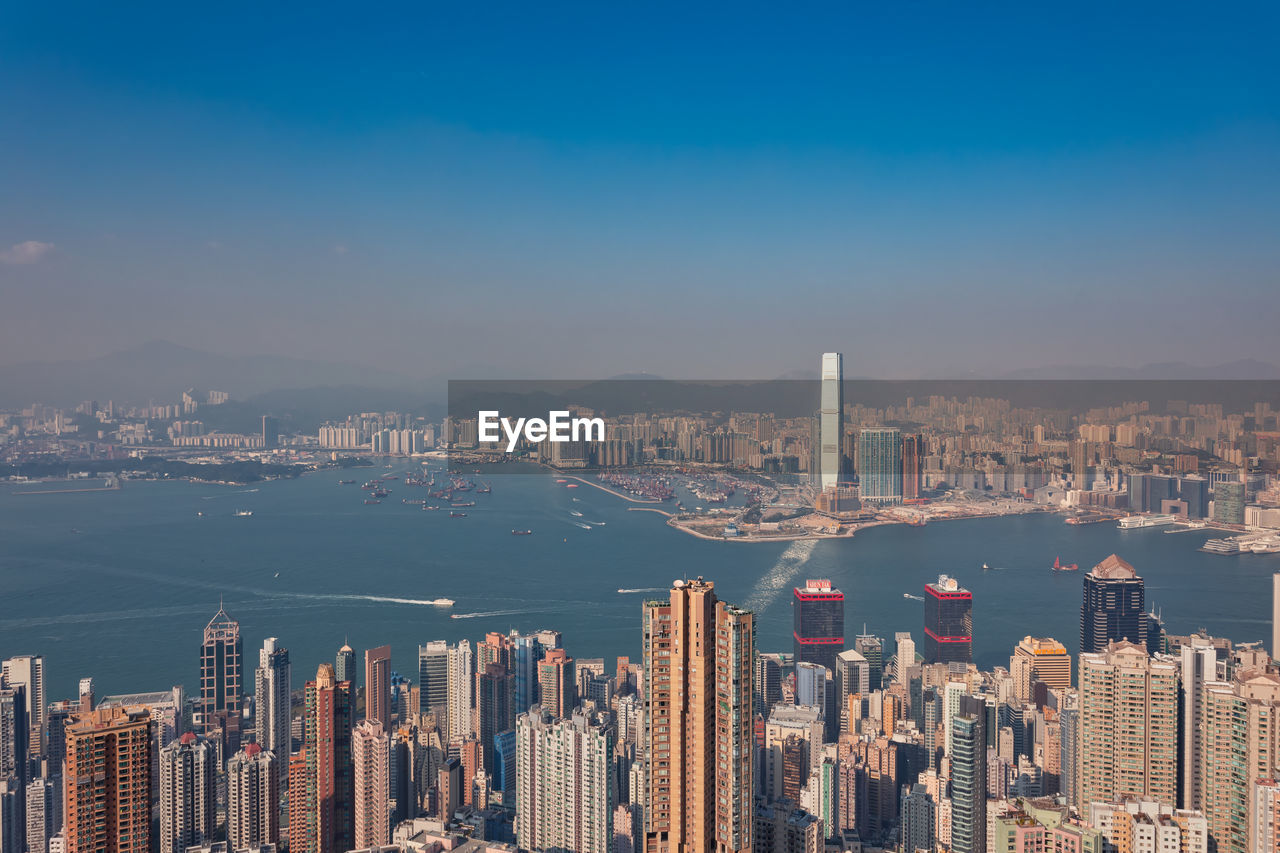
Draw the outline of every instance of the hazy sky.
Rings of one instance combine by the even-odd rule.
[[[308,5],[70,4],[9,3],[0,33],[0,363],[92,356],[157,337],[223,353],[277,353],[436,373],[458,364],[533,365],[547,376],[649,371],[668,375],[765,376],[816,365],[820,350],[844,350],[848,375],[907,376],[1063,363],[1221,362],[1248,357],[1280,362],[1280,65],[1275,58],[1276,4],[698,4],[518,4]]]

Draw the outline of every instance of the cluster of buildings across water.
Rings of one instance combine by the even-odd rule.
[[[642,603],[639,660],[574,657],[557,631],[490,633],[477,642],[424,641],[408,676],[391,669],[391,648],[339,649],[333,662],[307,662],[298,692],[286,643],[271,637],[247,655],[239,623],[221,608],[204,629],[193,690],[178,685],[134,695],[96,696],[89,677],[73,699],[47,697],[44,658],[31,654],[6,658],[0,683],[0,852],[77,853],[84,851],[549,851],[608,853],[723,851],[932,851],[1022,853],[1081,851],[1268,853],[1280,842],[1280,670],[1262,646],[1203,634],[1171,635],[1146,611],[1144,582],[1132,565],[1113,555],[1083,574],[1078,657],[1054,639],[1029,634],[1010,651],[1009,666],[981,672],[972,662],[973,595],[945,575],[921,590],[922,622],[887,638],[847,634],[844,594],[822,579],[793,589],[794,647],[770,652],[757,647],[754,613],[719,599],[711,580],[677,580],[665,595]]]

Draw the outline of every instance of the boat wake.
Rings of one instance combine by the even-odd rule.
[[[533,608],[522,608],[520,609],[513,609],[451,614],[451,618],[456,619],[467,619],[493,617],[522,614],[542,612],[541,610]]]
[[[587,530],[592,530],[592,525],[581,522],[575,521],[570,522],[580,528]]]
[[[654,592],[661,592],[666,591],[666,588],[621,588],[616,591],[620,594],[630,594]]]
[[[817,543],[815,540],[801,540],[792,543],[780,556],[777,562],[757,583],[753,592],[744,605],[749,610],[760,612],[772,604],[800,572],[810,558]]]

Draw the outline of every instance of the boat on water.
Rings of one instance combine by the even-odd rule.
[[[990,569],[990,567],[985,561],[982,565],[982,569],[985,571]]]
[[[233,513],[235,517],[249,517],[253,515],[252,510],[237,510]]]
[[[338,482],[339,485],[344,485],[353,484],[357,481],[353,480],[349,480],[341,479]]]
[[[381,503],[381,500],[372,498],[363,500],[365,505],[377,505]]]
[[[274,575],[275,578],[279,578],[280,574],[280,572],[276,572]]]
[[[1074,563],[1070,564],[1062,564],[1059,557],[1056,557],[1051,569],[1056,572],[1069,572],[1078,571],[1078,564]]]
[[[1200,550],[1209,553],[1224,555],[1233,555],[1241,553],[1241,546],[1238,540],[1227,538],[1216,538],[1207,540]]]
[[[446,598],[439,598],[431,601],[430,603],[435,606],[444,607],[451,607],[455,604],[454,600]]]
[[[1267,554],[1280,553],[1280,541],[1260,541],[1249,544],[1249,551],[1254,554]]]
[[[426,505],[424,504],[422,508],[425,510],[438,510],[440,506],[436,505]]]
[[[466,502],[455,502],[451,503],[451,507],[462,508],[473,507],[477,504],[473,501]]]
[[[522,530],[514,529],[511,531],[511,535],[522,536],[532,535],[532,530],[526,529]]]
[[[918,596],[908,593],[903,593],[904,599],[919,601],[924,601],[924,598],[922,596]]]
[[[485,483],[480,487],[475,490],[479,494],[487,494],[492,492],[492,488],[489,484]]]
[[[581,528],[585,530],[589,530],[592,529],[591,525],[581,522],[575,521],[570,523],[572,523]]]
[[[450,513],[450,518],[463,518],[467,517],[467,514],[463,512],[458,512],[454,511]]]
[[[563,484],[567,483],[567,480],[563,479],[556,479],[555,482],[557,484]]]
[[[1176,520],[1174,515],[1131,515],[1120,518],[1117,525],[1118,529],[1137,529],[1151,527],[1172,525]]]
[[[570,510],[570,514],[576,517],[583,517],[583,513],[579,511],[575,510]]]
[[[575,489],[579,487],[578,484],[571,483],[566,485],[566,488],[571,489]]]

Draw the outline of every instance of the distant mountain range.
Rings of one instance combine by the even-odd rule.
[[[1135,380],[1154,381],[1177,380],[1280,380],[1280,368],[1273,364],[1252,359],[1245,359],[1214,366],[1198,367],[1182,362],[1153,363],[1137,368],[1112,367],[1091,365],[1062,365],[1021,369],[1004,373],[999,378],[1009,379],[1108,380]]]

